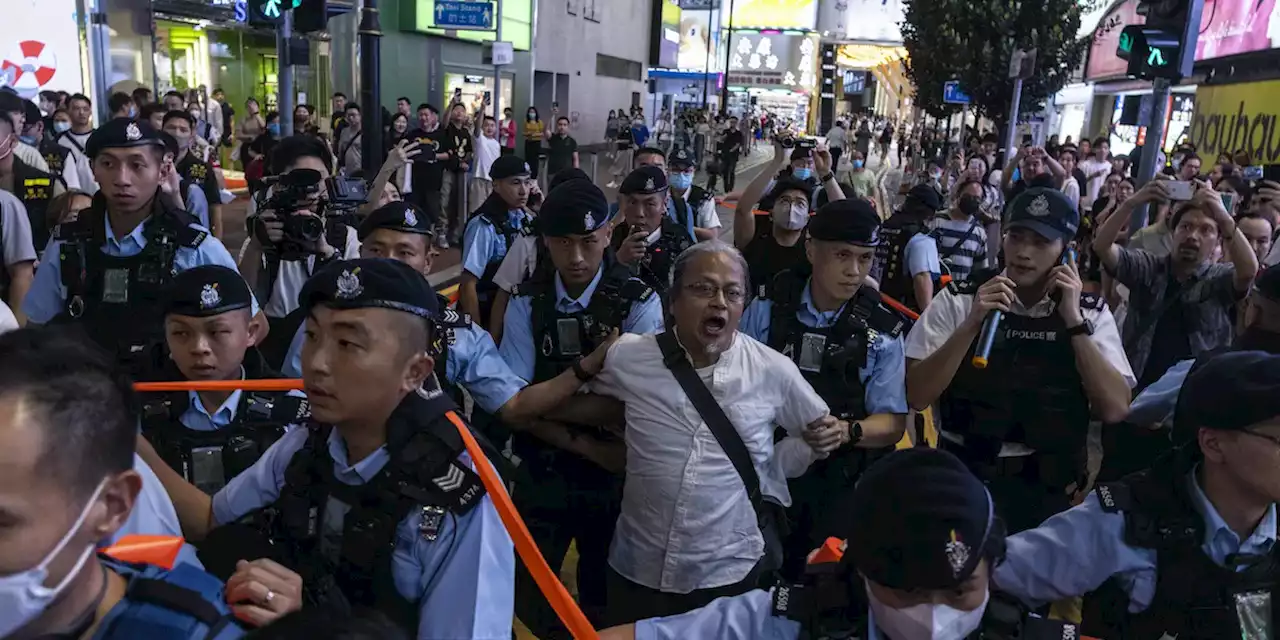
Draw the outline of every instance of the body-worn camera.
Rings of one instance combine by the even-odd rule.
[[[266,182],[272,187],[269,195],[258,207],[258,211],[273,211],[283,223],[282,236],[279,242],[271,242],[265,223],[256,216],[252,218],[252,231],[266,251],[284,261],[301,260],[317,252],[320,238],[328,232],[331,246],[339,247],[344,244],[346,231],[343,225],[355,210],[367,200],[367,189],[362,180],[340,176],[324,180],[318,171],[310,169],[297,169]],[[321,201],[315,213],[294,213],[313,206],[323,190],[329,198]]]

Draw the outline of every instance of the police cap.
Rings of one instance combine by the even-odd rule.
[[[1222,353],[1192,367],[1179,393],[1174,420],[1175,441],[1183,442],[1193,439],[1198,429],[1205,428],[1218,430],[1239,431],[1265,421],[1280,417],[1280,356],[1260,351],[1238,351]]]
[[[438,317],[439,309],[437,296],[423,275],[404,263],[388,259],[362,259],[330,262],[308,280],[299,295],[299,305],[308,310],[318,305],[341,309],[380,308],[395,310],[430,319]]]
[[[644,166],[636,169],[626,176],[619,188],[619,193],[626,195],[643,195],[660,193],[668,189],[668,182],[666,174],[661,168],[653,166]]]
[[[942,199],[936,188],[928,184],[919,184],[912,187],[908,192],[906,196],[906,203],[909,204],[914,202],[921,206],[925,207],[934,212],[942,210],[944,206]]]
[[[589,176],[581,169],[575,167],[571,167],[562,170],[557,173],[551,179],[547,190],[551,190],[568,181],[574,179],[590,180]]]
[[[880,225],[880,219],[867,200],[856,198],[830,202],[819,208],[809,222],[808,227],[810,237],[816,240],[842,242],[868,247],[873,247],[879,244],[878,232]]]
[[[679,171],[695,166],[693,155],[684,148],[676,149],[669,157],[667,164],[672,169]]]
[[[420,234],[434,236],[432,221],[417,207],[410,203],[401,201],[388,203],[369,214],[360,225],[358,232],[359,239],[363,241],[377,229],[386,229],[398,232]]]
[[[212,316],[252,307],[252,298],[249,287],[243,278],[236,270],[224,266],[211,264],[196,267],[183,271],[175,276],[168,286],[165,298],[165,313],[200,318]]]
[[[548,193],[539,211],[537,227],[542,235],[550,237],[558,237],[589,234],[606,225],[609,218],[609,204],[603,192],[588,179],[571,179],[557,186]]]
[[[846,558],[871,581],[894,589],[950,589],[962,584],[974,571],[983,557],[997,550],[1003,534],[994,515],[992,500],[983,483],[953,454],[932,448],[912,448],[893,452],[871,466],[864,474],[854,489],[847,516],[848,528]]]
[[[494,161],[490,169],[490,176],[492,180],[500,180],[515,177],[528,177],[532,174],[529,165],[520,157],[513,155],[506,155],[500,157]]]
[[[117,118],[111,120],[94,131],[90,136],[85,146],[86,155],[91,159],[96,157],[102,150],[110,148],[123,148],[149,146],[165,149],[166,145],[160,133],[147,122],[126,118]]]
[[[1076,237],[1079,225],[1080,216],[1075,206],[1058,190],[1050,187],[1033,187],[1025,190],[1009,204],[1007,229],[1026,228],[1052,241],[1058,239],[1068,242]]]

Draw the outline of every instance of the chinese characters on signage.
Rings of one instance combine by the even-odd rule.
[[[816,41],[813,37],[776,34],[761,34],[733,33],[729,55],[729,84],[783,87],[798,91],[809,92],[814,89],[816,82]]]

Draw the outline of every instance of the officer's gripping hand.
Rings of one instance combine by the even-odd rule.
[[[601,341],[591,353],[582,359],[581,366],[586,372],[592,376],[598,375],[603,370],[608,352],[612,346],[618,339],[620,335],[620,331],[615,327],[605,339]]]
[[[617,258],[620,262],[628,264],[635,264],[644,256],[647,250],[646,240],[649,232],[641,229],[629,234],[621,246],[617,253]]]
[[[1059,299],[1058,310],[1067,327],[1074,327],[1084,322],[1079,305],[1082,288],[1082,281],[1079,274],[1074,251],[1068,251],[1068,263],[1056,266],[1051,270],[1049,280],[1049,290],[1059,292]]]
[[[802,437],[809,446],[817,453],[824,457],[841,446],[848,441],[848,424],[828,414],[810,423],[802,433]]]
[[[964,324],[971,329],[978,329],[990,311],[995,310],[1008,313],[1015,299],[1015,292],[1016,284],[1010,279],[1003,275],[997,275],[985,283],[979,288],[974,297],[974,302]]]
[[[287,614],[300,609],[302,605],[302,579],[297,573],[269,559],[259,559],[251,562],[242,560],[238,562],[236,571],[227,581],[225,591],[226,600],[238,619],[256,627],[263,627]]]

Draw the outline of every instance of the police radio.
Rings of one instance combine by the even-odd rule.
[[[990,353],[1004,313],[999,310],[991,310],[984,321],[978,339],[978,343],[971,361],[972,366],[979,369],[984,369],[988,366]],[[1066,265],[1075,261],[1075,250],[1068,245],[1060,259],[1060,265]]]

